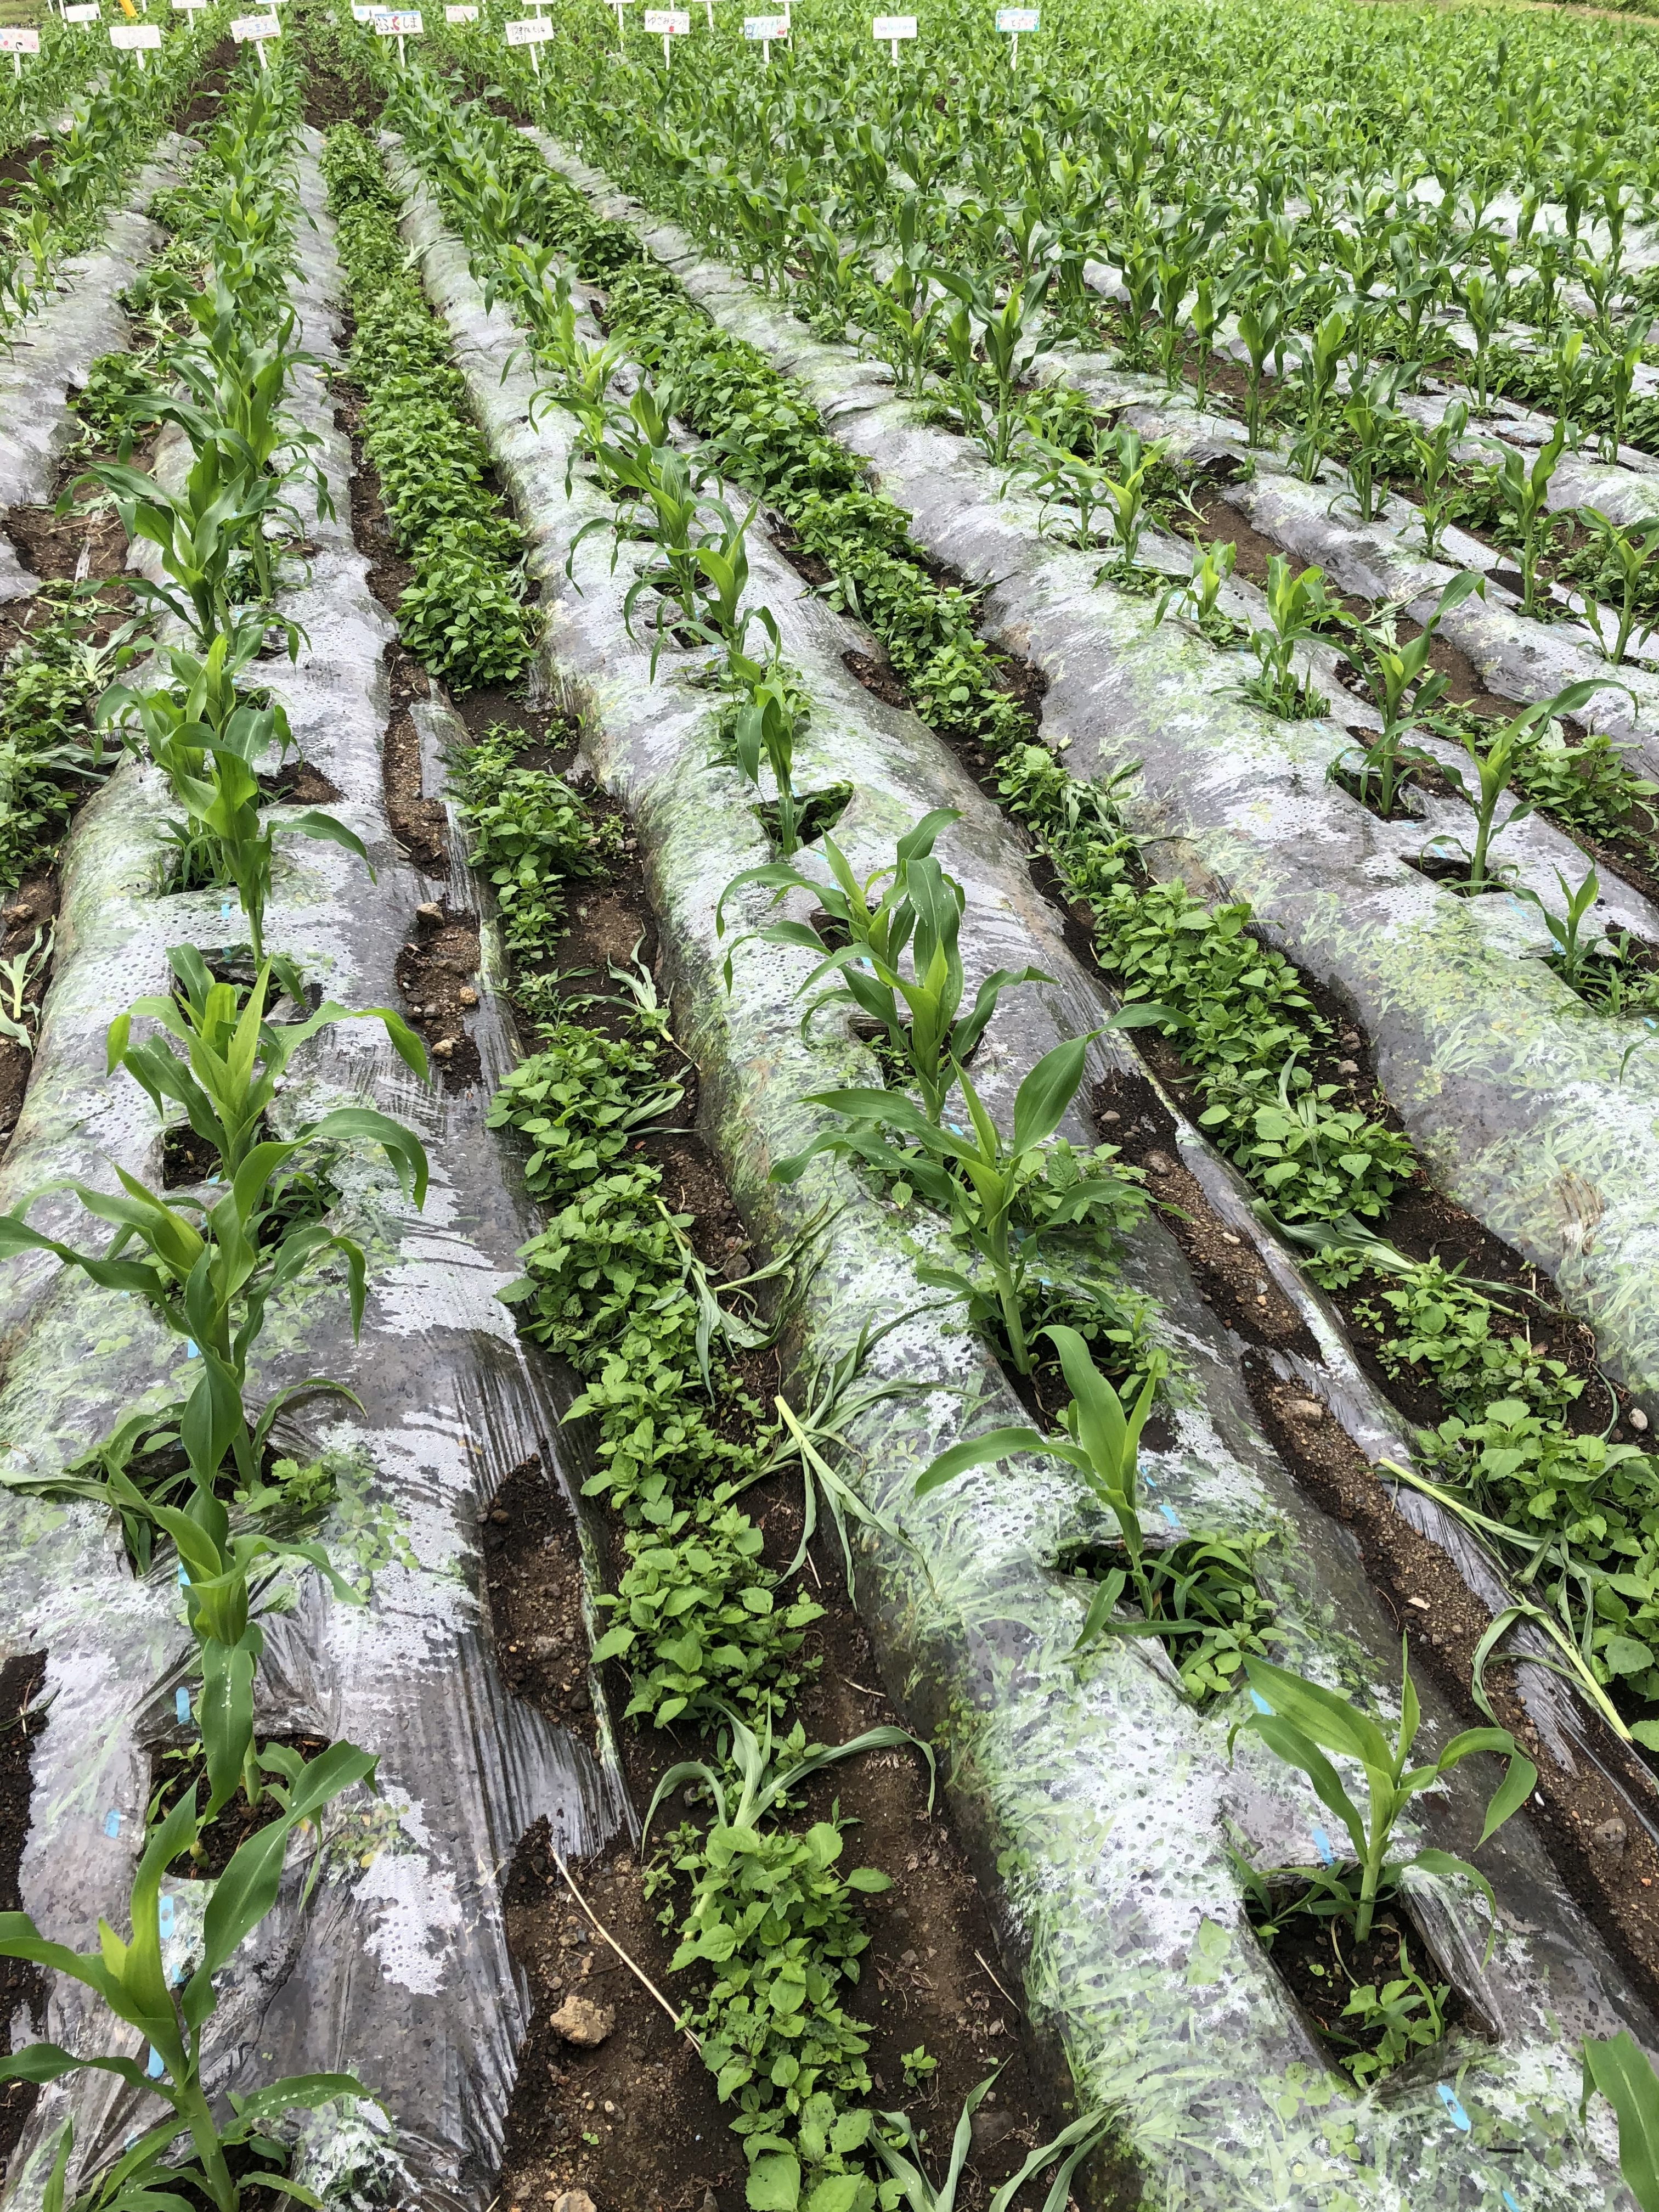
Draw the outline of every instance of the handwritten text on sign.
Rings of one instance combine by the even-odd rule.
[[[372,18],[372,27],[377,33],[385,36],[423,35],[423,21],[421,10],[395,11],[378,9]]]
[[[273,14],[262,14],[233,19],[229,27],[233,39],[239,43],[260,42],[278,38],[281,33],[280,20]]]
[[[995,28],[999,33],[1018,34],[1036,33],[1040,27],[1040,9],[1034,8],[1003,7],[996,10]]]
[[[878,16],[872,21],[872,38],[878,42],[889,42],[903,40],[915,40],[917,35],[917,18],[913,15]]]
[[[765,15],[744,18],[743,34],[745,40],[769,42],[781,40],[790,31],[789,18],[786,15]]]
[[[447,4],[445,9],[446,24],[465,24],[477,21],[480,14],[479,7],[475,4]]]
[[[20,27],[0,28],[0,53],[22,53],[37,54],[40,51],[40,33],[38,29]]]
[[[666,37],[684,36],[690,33],[690,15],[689,10],[672,9],[647,9],[643,16],[643,28],[647,34]]]
[[[523,46],[549,41],[556,35],[556,27],[550,20],[538,18],[507,21],[503,27],[506,41],[509,46]]]
[[[112,26],[109,33],[111,45],[118,50],[158,50],[162,43],[160,26],[141,24],[127,25]]]

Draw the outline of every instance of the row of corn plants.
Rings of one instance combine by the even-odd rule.
[[[215,2106],[202,2077],[226,1966],[276,1904],[293,1838],[320,1829],[330,1803],[375,1773],[373,1753],[340,1741],[312,1758],[256,1736],[255,1696],[268,1611],[283,1578],[315,1571],[344,1603],[362,1597],[302,1524],[326,1485],[270,1455],[271,1425],[295,1388],[260,1397],[255,1362],[272,1303],[343,1282],[355,1331],[366,1299],[366,1255],[328,1218],[333,1194],[317,1162],[352,1146],[381,1152],[417,1206],[424,1200],[427,1158],[412,1131],[364,1104],[334,1109],[278,1135],[270,1112],[289,1062],[319,1033],[345,1019],[379,1020],[405,1063],[424,1075],[421,1044],[392,1011],[308,1004],[298,967],[264,945],[277,836],[297,833],[363,848],[342,824],[320,813],[262,824],[260,780],[289,743],[284,713],[252,670],[269,639],[299,648],[279,606],[286,544],[303,535],[303,502],[327,496],[311,437],[289,410],[301,352],[291,300],[299,74],[284,53],[263,69],[252,53],[232,75],[217,123],[179,206],[191,254],[171,261],[173,305],[183,311],[149,386],[123,380],[125,424],[177,432],[180,462],[165,482],[124,460],[94,460],[82,485],[106,496],[153,565],[131,580],[137,611],[114,641],[125,675],[99,697],[97,724],[167,793],[168,858],[158,892],[215,884],[234,893],[247,936],[241,946],[170,948],[171,988],[136,1000],[109,1025],[107,1064],[144,1091],[166,1125],[179,1117],[217,1161],[208,1183],[173,1195],[118,1168],[116,1190],[71,1185],[89,1222],[113,1231],[100,1247],[46,1236],[27,1222],[32,1200],[0,1218],[0,1255],[47,1254],[95,1285],[136,1298],[179,1347],[185,1388],[170,1403],[134,1405],[83,1457],[52,1478],[8,1478],[23,1486],[100,1503],[119,1522],[136,1570],[171,1547],[194,1657],[191,1711],[198,1739],[188,1785],[153,1820],[131,1886],[125,1939],[106,1924],[87,1954],[43,1937],[25,1913],[0,1915],[0,1951],[73,1977],[141,2046],[71,2051],[38,2042],[0,2062],[0,2078],[47,2083],[94,2068],[166,2106],[100,2172],[75,2176],[73,2120],[58,2130],[46,2190],[49,2205],[113,2208],[201,2201],[234,2212],[249,2188],[275,2188],[300,2203],[319,2200],[283,2172],[288,2151],[273,2128],[285,2112],[368,2093],[349,2075],[288,2076]],[[162,1877],[200,1857],[212,1824],[230,1811],[262,1820],[210,1887],[198,1943],[181,1972],[163,1963]],[[296,1389],[349,1392],[314,1376]]]
[[[724,644],[740,698],[732,731],[740,766],[769,768],[776,860],[733,881],[727,898],[754,883],[774,893],[810,890],[835,927],[765,923],[747,939],[805,948],[821,956],[814,982],[878,1029],[884,1088],[819,1094],[831,1123],[805,1153],[776,1166],[775,1178],[793,1181],[815,1151],[850,1155],[885,1193],[915,1192],[948,1222],[976,1267],[930,1271],[928,1279],[957,1291],[1003,1362],[1018,1372],[1032,1364],[1025,1308],[1042,1304],[1036,1278],[1010,1252],[1006,1226],[1015,1222],[1032,1257],[1047,1231],[1104,1216],[1121,1231],[1136,1214],[1107,1147],[1082,1166],[1051,1139],[1081,1077],[1084,1040],[1056,1048],[1027,1075],[1007,1138],[984,1111],[961,1064],[1001,991],[1029,978],[1004,973],[988,979],[965,1016],[959,962],[948,988],[962,894],[932,861],[938,818],[925,820],[898,847],[893,868],[861,884],[826,833],[822,844],[832,881],[806,872],[807,851],[795,841],[789,680],[775,659],[769,672],[741,652],[749,629],[732,589],[732,546],[691,539],[681,514],[701,493],[696,461],[668,443],[664,398],[642,384],[624,410],[605,394],[610,374],[635,343],[614,314],[617,268],[610,266],[611,342],[594,347],[579,332],[573,303],[532,224],[537,195],[515,188],[512,134],[475,111],[460,119],[441,92],[416,79],[404,88],[392,111],[471,251],[477,276],[510,300],[550,379],[546,397],[572,411],[597,482],[618,502],[614,532],[644,536],[662,557],[628,593],[628,607],[656,592],[653,627]],[[1322,1771],[1316,1742],[1363,1725],[1349,1703],[1239,1650],[1237,1601],[1250,1582],[1248,1559],[1213,1536],[1158,1551],[1142,1540],[1137,1448],[1157,1383],[1156,1359],[1127,1405],[1097,1363],[1100,1315],[1088,1333],[1050,1318],[1043,1328],[1072,1397],[1057,1436],[1024,1427],[970,1440],[938,1459],[920,1480],[924,1491],[1017,1449],[1060,1457],[1116,1518],[1125,1562],[1101,1582],[1081,1643],[1124,1626],[1170,1638],[1210,1636],[1232,1605],[1233,1660],[1283,1725],[1261,1730],[1271,1747],[1309,1771]],[[1341,1876],[1318,1885],[1322,1911],[1336,1898],[1364,1940],[1381,1896],[1392,1896],[1402,1873],[1394,1823],[1415,1790],[1475,1752],[1498,1752],[1511,1762],[1487,1813],[1486,1836],[1529,1794],[1534,1772],[1501,1729],[1469,1730],[1407,1786],[1410,1716],[1389,1757],[1395,1784],[1344,1813],[1358,1855]],[[1427,2008],[1423,2033],[1365,2062],[1374,2071],[1440,2032],[1437,1997],[1425,1984],[1407,2003]],[[681,404],[683,361],[652,345],[649,365]],[[1200,1697],[1231,1686],[1188,1663],[1186,1686]],[[546,1174],[547,1123],[532,1124],[533,1167]],[[946,1102],[961,1094],[972,1134],[945,1119]],[[561,1321],[574,1314],[560,1280]]]
[[[1588,1430],[1582,1380],[1534,1348],[1524,1316],[1433,1262],[1417,1267],[1377,1237],[1395,1194],[1419,1170],[1411,1146],[1348,1083],[1320,1079],[1335,1038],[1290,963],[1261,945],[1243,902],[1211,911],[1178,884],[1152,881],[1109,796],[1070,777],[1043,748],[974,629],[972,600],[931,580],[907,544],[902,513],[870,491],[799,398],[751,349],[722,337],[623,228],[598,217],[506,131],[492,151],[501,172],[537,180],[529,228],[605,290],[611,331],[655,349],[683,420],[720,443],[726,468],[785,515],[805,550],[830,565],[842,598],[876,628],[921,712],[996,754],[1010,809],[1049,846],[1066,884],[1092,904],[1102,963],[1132,998],[1157,1002],[1198,1091],[1200,1126],[1257,1187],[1281,1224],[1332,1255],[1310,1263],[1325,1282],[1371,1288],[1365,1313],[1386,1372],[1437,1389],[1444,1417],[1420,1439],[1431,1480],[1497,1544],[1587,1692],[1617,1732],[1659,1750],[1655,1656],[1659,1569],[1649,1533],[1657,1470],[1646,1451]],[[1568,753],[1547,732],[1554,714],[1583,702],[1577,687],[1496,727],[1468,731],[1472,833],[1463,855],[1470,890],[1493,881],[1501,802],[1548,803],[1565,827],[1603,831],[1640,821],[1648,789],[1604,739]],[[1332,765],[1398,790],[1427,761],[1408,736],[1413,709],[1438,696],[1420,641],[1401,653],[1379,631],[1366,660],[1388,726],[1365,760]],[[1556,972],[1611,1014],[1640,1010],[1644,983],[1583,927],[1596,887],[1593,867],[1551,921]]]
[[[1357,117],[1347,152],[1214,135],[1187,82],[1130,138],[1076,95],[1077,69],[1103,70],[1099,43],[1055,42],[1059,82],[988,70],[983,40],[953,20],[951,100],[862,64],[863,23],[836,19],[763,76],[728,36],[712,38],[659,85],[644,49],[620,50],[574,9],[568,29],[591,66],[539,79],[514,56],[498,70],[489,24],[460,35],[462,52],[610,167],[642,197],[832,337],[856,336],[913,389],[1055,502],[1081,542],[1109,544],[1128,577],[1158,453],[1131,431],[1107,429],[1063,387],[1035,389],[1032,368],[1060,338],[1099,347],[1109,326],[1121,363],[1200,406],[1225,407],[1220,374],[1244,365],[1247,441],[1277,444],[1301,475],[1328,482],[1362,524],[1396,527],[1403,547],[1431,556],[1451,522],[1475,529],[1518,561],[1524,614],[1571,620],[1592,649],[1618,665],[1659,619],[1659,518],[1552,491],[1560,462],[1651,435],[1650,282],[1631,258],[1632,240],[1651,211],[1650,123],[1610,161],[1605,143],[1589,147],[1557,77],[1535,74],[1522,140],[1462,167],[1468,151],[1424,147],[1385,164]],[[1501,387],[1547,407],[1557,417],[1542,451],[1516,446],[1486,409]],[[1126,304],[1110,317],[1085,270],[1113,270]],[[1498,204],[1509,158],[1521,176],[1519,216]],[[1412,522],[1385,524],[1388,495],[1410,491]]]
[[[1212,1110],[1232,1093],[1246,1139],[1232,1149],[1281,1212],[1341,1249],[1337,1270],[1375,1267],[1401,1334],[1384,1343],[1385,1358],[1425,1362],[1453,1406],[1452,1388],[1468,1388],[1493,1430],[1453,1413],[1429,1443],[1453,1461],[1452,1478],[1468,1487],[1516,1463],[1485,1454],[1498,1425],[1519,1426],[1540,1458],[1619,1475],[1603,1489],[1616,1497],[1634,1473],[1650,1482],[1651,1465],[1638,1450],[1575,1435],[1558,1416],[1578,1387],[1563,1368],[1495,1327],[1492,1303],[1433,1267],[1418,1270],[1361,1230],[1361,1219],[1383,1220],[1390,1197],[1415,1166],[1403,1141],[1338,1100],[1339,1087],[1315,1084],[1302,1064],[1332,1042],[1295,973],[1251,936],[1245,908],[1211,915],[1188,896],[1150,881],[1111,811],[1035,744],[971,630],[971,608],[931,583],[902,547],[902,519],[848,482],[853,471],[752,352],[718,337],[617,226],[602,223],[542,176],[519,203],[520,252],[554,242],[581,274],[603,279],[612,344],[652,344],[653,366],[672,385],[681,418],[717,438],[722,463],[742,481],[744,459],[763,452],[769,474],[750,467],[747,482],[775,501],[879,630],[915,694],[935,659],[940,607],[954,616],[958,666],[979,672],[976,685],[953,680],[937,720],[999,747],[1005,799],[1047,841],[1069,885],[1100,901],[1102,957],[1136,998],[1149,998],[1204,1081],[1214,1128],[1230,1118]],[[1583,1565],[1571,1551],[1584,1532],[1576,1521],[1563,1528],[1554,1559],[1532,1559],[1584,1686],[1620,1678],[1622,1656],[1594,1602],[1574,1616]],[[443,176],[489,173],[498,193],[525,154],[504,130],[466,159],[451,155]],[[924,651],[892,610],[906,565],[909,621],[925,607]],[[823,509],[850,496],[859,520],[836,538]],[[894,1164],[867,1141],[848,1147],[891,1174]],[[585,363],[561,358],[567,397]],[[1523,1389],[1544,1402],[1541,1414],[1512,1395]],[[1016,1447],[1007,1437],[989,1440],[989,1455]],[[1441,1360],[1435,1339],[1444,1329],[1452,1340]],[[872,559],[868,520],[882,524]],[[982,1455],[975,1447],[939,1477]],[[1540,1485],[1526,1498],[1534,1522]]]
[[[228,10],[222,6],[184,15],[167,30],[152,67],[116,66],[75,101],[66,125],[47,150],[28,161],[0,209],[0,349],[16,343],[28,319],[40,311],[56,293],[58,270],[64,259],[93,244],[111,210],[172,116],[182,106],[224,27]]]
[[[104,58],[106,48],[88,38],[84,31],[49,17],[40,27],[40,52],[21,68],[0,76],[0,153],[10,153],[44,130]]]
[[[816,1771],[861,1752],[910,1741],[889,1727],[830,1748],[809,1745],[787,1708],[819,1662],[805,1644],[823,1608],[763,1558],[763,1536],[741,1498],[849,1416],[854,1375],[836,1378],[802,1411],[763,1407],[744,1383],[739,1355],[768,1348],[788,1313],[789,1267],[731,1284],[711,1275],[665,1199],[661,1169],[638,1156],[641,1134],[669,1119],[684,1097],[667,1018],[643,969],[614,975],[622,994],[599,1005],[562,989],[556,965],[569,890],[602,878],[617,857],[617,827],[550,769],[523,764],[520,742],[503,725],[452,755],[452,787],[474,866],[491,886],[512,963],[514,998],[534,1041],[492,1101],[489,1121],[527,1145],[526,1180],[548,1222],[521,1254],[527,1272],[508,1296],[527,1334],[568,1364],[580,1386],[566,1417],[591,1424],[596,1470],[585,1487],[617,1517],[623,1569],[599,1607],[609,1624],[592,1656],[626,1668],[629,1718],[657,1729],[694,1730],[711,1744],[710,1757],[669,1767],[647,1811],[647,1832],[663,1802],[685,1784],[700,1784],[715,1813],[710,1826],[685,1821],[670,1834],[652,1879],[672,1888],[665,1915],[678,1939],[672,1970],[700,1977],[685,2014],[750,2156],[750,2201],[835,2212],[927,2201],[908,2122],[870,2112],[869,2032],[851,2004],[867,1938],[858,1900],[890,1885],[875,1869],[843,1866],[848,1824],[838,1815],[803,1824],[799,1794]],[[458,408],[441,331],[410,286],[395,223],[398,204],[372,144],[349,125],[331,132],[324,161],[362,349],[368,333],[398,328],[399,353],[428,360],[428,449],[445,453],[478,434]],[[747,696],[736,712],[763,717],[778,683],[726,637],[729,681]],[[1054,2160],[1067,2180],[1100,2128],[1091,2118],[1029,2160],[1024,2179]],[[769,1277],[785,1293],[783,1314],[764,1319],[755,1293]],[[500,272],[518,301],[526,280],[509,258]],[[442,665],[443,643],[425,640],[428,666]],[[492,180],[481,172],[473,181],[487,207]]]

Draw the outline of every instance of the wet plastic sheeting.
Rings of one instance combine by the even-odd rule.
[[[572,1852],[599,1844],[623,1819],[620,1784],[583,1747],[512,1698],[497,1674],[483,1611],[477,1516],[505,1473],[557,1432],[545,1366],[528,1358],[495,1293],[518,1273],[513,1255],[535,1224],[483,1122],[483,1091],[447,1097],[417,1088],[372,1024],[347,1023],[297,1061],[276,1115],[283,1127],[343,1100],[368,1098],[419,1127],[434,1170],[425,1213],[413,1214],[376,1155],[351,1160],[339,1224],[371,1241],[371,1290],[362,1343],[352,1346],[343,1282],[330,1273],[270,1315],[255,1392],[321,1372],[350,1384],[363,1411],[320,1395],[303,1401],[278,1432],[285,1449],[347,1454],[340,1503],[322,1533],[342,1570],[373,1579],[366,1607],[339,1605],[307,1574],[293,1612],[272,1619],[259,1686],[259,1729],[349,1739],[380,1754],[379,1802],[356,1792],[328,1820],[325,1875],[304,1912],[294,1865],[277,1913],[252,1936],[230,1971],[209,2069],[212,2087],[250,2089],[281,2073],[336,2068],[357,2073],[391,2119],[331,2112],[306,2124],[315,2148],[302,2175],[343,2201],[483,2212],[528,2010],[503,1937],[500,1887],[520,1835],[542,1815]],[[51,1936],[86,1947],[100,1912],[119,1925],[142,1833],[151,1744],[173,1738],[174,1691],[189,1648],[171,1557],[135,1583],[103,1514],[0,1492],[0,1638],[6,1650],[46,1649],[52,1716],[35,1749],[34,1823],[22,1868],[23,1901]],[[301,371],[295,412],[319,434],[338,520],[307,518],[316,554],[284,597],[310,639],[298,665],[266,664],[303,754],[343,792],[335,810],[369,846],[380,886],[337,847],[298,840],[280,846],[270,939],[346,1006],[398,1003],[393,965],[416,905],[432,894],[392,847],[380,799],[380,739],[390,708],[381,653],[391,629],[349,538],[349,450],[322,383]],[[136,1084],[103,1075],[105,1025],[136,994],[163,988],[166,947],[185,939],[210,948],[241,933],[216,894],[155,896],[162,785],[127,763],[81,816],[66,848],[56,967],[27,1102],[0,1180],[1,1203],[66,1171],[108,1186],[112,1164],[159,1176],[159,1129]],[[0,1273],[9,1363],[0,1395],[8,1465],[40,1472],[92,1443],[141,1390],[167,1397],[189,1371],[142,1310],[69,1278],[11,1262]],[[306,345],[330,358],[337,276],[310,133],[298,233]],[[78,2147],[95,2158],[154,2115],[121,2086],[76,2091]],[[100,2035],[74,1989],[53,1983],[46,2028],[70,2043]],[[46,2094],[24,2144],[36,2148],[62,2118],[65,2100]],[[200,1886],[171,1884],[180,1927],[190,1926]],[[9,2201],[38,2201],[39,2160]],[[49,1210],[79,1235],[87,1226],[62,1200]],[[484,978],[483,1019],[500,1025]]]
[[[141,171],[132,189],[132,205],[113,216],[100,249],[66,262],[58,273],[58,290],[41,313],[26,321],[0,362],[0,507],[42,502],[51,493],[58,459],[71,441],[76,425],[64,411],[71,387],[82,385],[92,363],[100,355],[125,347],[127,323],[116,298],[159,246],[162,234],[143,212],[155,193],[177,183],[186,143],[169,131],[159,142],[156,155]],[[7,595],[0,569],[0,598]]]
[[[1455,2118],[1437,2075],[1393,2083],[1388,2100],[1337,2100],[1320,2057],[1247,1927],[1223,1843],[1231,1818],[1265,1860],[1310,1860],[1315,1807],[1251,1741],[1228,1768],[1226,1712],[1194,1713],[1155,1646],[1116,1643],[1079,1668],[1069,1661],[1088,1591],[1054,1571],[1066,1544],[1102,1533],[1100,1519],[1054,1463],[1018,1461],[915,1501],[914,1474],[963,1428],[1023,1418],[979,1341],[936,1310],[907,1319],[875,1352],[872,1373],[937,1381],[926,1400],[890,1401],[858,1424],[850,1474],[908,1539],[862,1544],[862,1609],[902,1711],[940,1744],[954,1808],[1024,1979],[1036,2029],[1071,2068],[1080,2100],[1110,2102],[1153,2202],[1217,2208],[1492,2204],[1522,2175],[1526,2203],[1599,2208],[1614,2184],[1575,2129],[1576,2034],[1625,2022],[1654,2034],[1598,1941],[1560,1892],[1524,1820],[1482,1856],[1503,1899],[1504,1928],[1489,1971],[1443,1917],[1436,1924],[1504,2034],[1496,2051],[1467,2043],[1443,2054]],[[567,498],[568,421],[554,408],[530,424],[531,377],[506,362],[520,339],[501,308],[488,315],[463,252],[415,187],[404,228],[451,334],[501,474],[526,514],[554,610],[549,651],[596,774],[634,810],[673,986],[678,1031],[699,1062],[702,1121],[752,1231],[775,1250],[822,1204],[841,1206],[806,1302],[806,1353],[831,1358],[854,1342],[860,1324],[938,1306],[914,1271],[939,1237],[925,1217],[901,1219],[827,1162],[790,1190],[767,1182],[769,1169],[821,1126],[805,1092],[875,1073],[866,1053],[828,1020],[803,1044],[795,990],[812,964],[808,954],[749,947],[725,992],[712,915],[723,884],[769,854],[742,784],[713,758],[715,702],[688,678],[703,659],[666,649],[653,684],[646,643],[627,636],[621,603],[642,554],[624,545],[614,575],[599,532],[569,554],[582,523],[606,508],[580,476]],[[870,641],[807,592],[757,533],[750,537],[751,602],[771,607],[812,708],[796,772],[802,790],[849,781],[854,794],[834,835],[860,871],[890,858],[894,836],[935,805],[960,813],[938,849],[968,890],[963,953],[970,975],[1031,959],[1054,980],[1008,995],[974,1071],[1005,1116],[1018,1079],[1043,1048],[1103,1015],[1098,981],[1071,958],[1006,821],[923,725],[874,701],[849,678],[842,654]],[[1273,1530],[1268,1570],[1294,1661],[1388,1698],[1395,1644],[1347,1539],[1310,1511],[1255,1429],[1231,1342],[1200,1304],[1173,1242],[1155,1224],[1134,1237],[1127,1273],[1162,1302],[1158,1332],[1183,1363],[1170,1448],[1146,1455],[1150,1494],[1185,1529]],[[1430,1817],[1435,1842],[1468,1848],[1480,1828],[1473,1790],[1457,1786]],[[1436,1707],[1428,1725],[1437,1740],[1453,1723]]]

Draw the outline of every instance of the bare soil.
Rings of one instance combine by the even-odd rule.
[[[16,1656],[0,1664],[0,1912],[23,1910],[19,1884],[21,1861],[31,1826],[33,1744],[48,1723],[45,1711],[29,1710],[44,1686],[47,1656],[42,1651]],[[45,1986],[42,1971],[30,1962],[0,1958],[0,2045],[9,2056],[16,2048],[11,2027],[21,2008],[39,2033],[45,2027]],[[10,2157],[39,2094],[38,2085],[11,2081],[0,2085],[0,2170]]]

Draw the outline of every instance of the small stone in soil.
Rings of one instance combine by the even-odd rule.
[[[562,2192],[554,2200],[552,2212],[598,2212],[593,2201],[585,2190],[577,2189]]]
[[[1149,1172],[1161,1176],[1170,1174],[1175,1170],[1175,1163],[1168,1155],[1161,1151],[1152,1151],[1146,1155],[1144,1164]]]
[[[417,907],[416,913],[421,919],[434,922],[441,922],[443,919],[443,909],[437,902],[426,902]]]
[[[478,1002],[478,994],[475,989],[469,986],[462,988],[458,994],[459,1002],[464,1006],[470,1007],[476,1006]]]
[[[1627,1838],[1626,1822],[1616,1817],[1611,1817],[1596,1824],[1592,1830],[1592,1839],[1598,1847],[1617,1853],[1623,1851]]]
[[[1319,1401],[1306,1398],[1289,1401],[1286,1409],[1289,1414],[1295,1418],[1310,1420],[1323,1419],[1324,1407]]]
[[[1645,1431],[1649,1425],[1648,1416],[1638,1407],[1632,1407],[1629,1411],[1626,1418],[1632,1429],[1639,1433]]]

